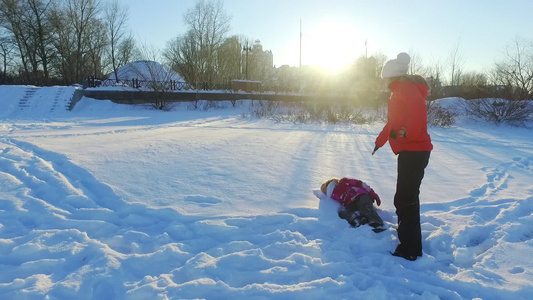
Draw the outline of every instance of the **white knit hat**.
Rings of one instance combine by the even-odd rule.
[[[396,59],[389,60],[383,65],[381,77],[384,78],[399,77],[407,74],[408,70],[408,66],[410,61],[410,57],[407,53],[403,52],[398,54]]]

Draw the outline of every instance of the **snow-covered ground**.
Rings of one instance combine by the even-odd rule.
[[[397,242],[395,227],[396,217],[392,201],[395,189],[396,160],[387,145],[372,157],[373,142],[382,125],[333,125],[278,123],[265,119],[242,118],[251,103],[241,100],[237,106],[206,111],[188,110],[185,104],[168,113],[84,98],[70,112],[60,108],[75,88],[47,88],[28,95],[28,87],[0,87],[0,299],[496,299],[529,299],[533,293],[533,129],[462,121],[452,128],[429,128],[435,147],[422,185],[421,204],[424,256],[413,263],[390,255]],[[353,228],[337,217],[337,203],[322,197],[318,187],[328,178],[346,176],[365,180],[384,200],[378,211],[390,228],[376,235],[368,226]],[[19,106],[24,96],[31,98],[31,105]]]

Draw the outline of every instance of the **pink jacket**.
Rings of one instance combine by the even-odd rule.
[[[341,179],[333,189],[331,194],[327,193],[330,197],[345,206],[349,205],[357,196],[364,194],[369,194],[372,199],[375,200],[378,206],[382,203],[379,197],[370,186],[360,180],[347,178],[346,177]],[[328,185],[328,191],[331,190]]]

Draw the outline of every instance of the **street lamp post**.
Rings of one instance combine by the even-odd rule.
[[[246,62],[245,71],[245,79],[248,80],[248,54],[250,50],[251,52],[251,47],[248,46],[248,43],[247,45],[243,47],[243,51],[246,51],[246,60],[245,64]]]

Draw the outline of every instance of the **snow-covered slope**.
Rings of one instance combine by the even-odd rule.
[[[54,87],[16,86],[4,86],[0,85],[0,104],[2,107],[0,114],[0,118],[11,118],[15,119],[20,118],[40,118],[66,115],[68,109],[74,93],[76,89],[75,87]]]

